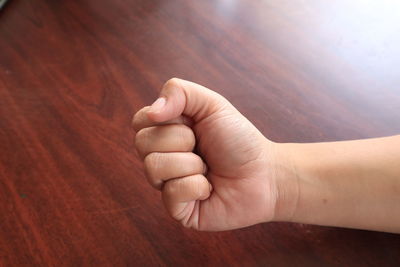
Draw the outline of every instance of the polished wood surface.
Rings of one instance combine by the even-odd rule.
[[[169,78],[176,76],[200,83],[224,95],[268,137],[278,142],[312,142],[384,136],[400,134],[400,4],[395,1],[299,1],[206,0],[202,1],[162,0],[91,0],[69,1],[35,0],[11,0],[0,12],[0,263],[4,266],[145,266],[149,265],[192,266],[204,265],[333,266],[400,266],[400,235],[286,223],[271,223],[234,231],[215,233],[197,232],[183,228],[168,217],[161,204],[159,193],[146,184],[141,163],[134,151],[130,121],[133,113],[154,100],[161,85]]]

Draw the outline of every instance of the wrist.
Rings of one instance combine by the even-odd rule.
[[[295,144],[287,143],[274,143],[274,169],[276,184],[277,196],[273,221],[285,221],[290,222],[294,220],[299,204],[301,196],[301,189],[300,191],[302,176],[302,161],[297,160],[298,155],[303,154],[297,150],[301,149]]]

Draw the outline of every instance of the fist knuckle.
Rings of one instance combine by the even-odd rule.
[[[133,115],[132,120],[132,125],[134,129],[139,130],[138,128],[139,128],[141,124],[144,119],[145,112],[149,109],[149,106],[145,106],[147,107],[144,107]]]
[[[182,144],[182,146],[191,150],[194,147],[195,143],[195,137],[193,132],[192,129],[187,126],[182,124],[183,125],[177,125],[177,136],[178,136],[180,141]]]
[[[179,79],[175,77],[173,77],[166,81],[165,86],[166,87],[170,87],[179,86]]]
[[[170,182],[165,183],[163,191],[166,195],[166,196],[170,196],[169,197],[174,195],[178,192],[179,184],[179,180],[174,180],[172,181],[168,181]]]
[[[138,150],[139,152],[143,152],[147,145],[147,140],[149,136],[149,129],[145,128],[146,129],[142,129],[136,133],[135,140],[135,146]]]
[[[194,153],[192,153],[193,160],[194,164],[195,164],[203,166],[204,163],[202,158],[198,155]]]
[[[137,113],[133,115],[131,123],[133,128],[136,129],[137,127],[138,121],[137,123],[138,119],[137,116],[138,118],[138,113]]]
[[[146,156],[144,160],[144,164],[147,172],[148,177],[154,179],[157,173],[160,169],[160,167],[162,163],[163,158],[161,153],[153,152]]]

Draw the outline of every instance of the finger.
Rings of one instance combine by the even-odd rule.
[[[205,174],[206,166],[202,160],[199,156],[195,154],[190,152],[178,153],[159,153],[155,152],[149,154],[145,157],[144,162],[146,172],[146,176],[150,184],[157,189],[161,189],[164,182],[174,178],[188,176],[198,174]]]
[[[188,152],[192,151],[195,145],[195,137],[193,131],[188,127],[182,124],[170,124],[172,125],[156,126],[142,129],[136,134],[135,141],[135,145],[139,155],[143,158],[147,155],[153,152]]]
[[[215,92],[195,83],[175,78],[173,78],[166,82],[162,89],[160,96],[152,105],[150,109],[147,112],[150,119],[157,122],[167,121],[182,115],[182,114],[194,119],[195,123],[228,106],[231,110],[236,110],[225,98]]]
[[[176,118],[163,122],[155,122],[148,117],[147,113],[150,108],[150,106],[146,106],[140,110],[133,116],[132,123],[133,129],[137,132],[142,129],[145,128],[153,126],[171,124],[184,124],[190,127],[193,125],[192,120],[185,116],[179,116]]]
[[[192,213],[195,206],[193,202],[197,200],[203,200],[207,199],[210,195],[212,188],[210,184],[206,178],[202,175],[193,175],[177,179],[173,179],[166,182],[163,188],[162,193],[162,198],[165,206],[170,215],[177,220],[188,219]]]

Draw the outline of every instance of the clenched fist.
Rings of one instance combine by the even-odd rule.
[[[299,144],[292,143],[280,144],[269,141],[242,115],[222,96],[197,84],[178,79],[171,79],[164,86],[158,99],[149,107],[145,107],[134,116],[133,126],[136,131],[136,147],[144,162],[147,179],[152,186],[162,191],[162,199],[170,215],[185,226],[199,230],[214,231],[238,228],[262,222],[275,221],[287,221],[392,232],[400,233],[400,156],[400,136],[339,142]]]
[[[147,179],[152,186],[162,191],[162,198],[166,208],[172,217],[179,221],[185,226],[200,230],[212,231],[233,229],[276,219],[280,208],[278,201],[282,194],[281,190],[285,169],[280,167],[282,160],[275,144],[267,139],[236,109],[222,96],[206,88],[194,83],[175,78],[168,81],[163,87],[159,97],[151,106],[145,107],[134,115],[133,126],[136,133],[135,141],[137,150],[144,162]]]

